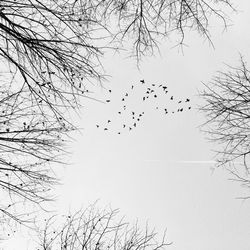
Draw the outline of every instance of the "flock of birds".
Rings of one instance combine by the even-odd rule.
[[[154,84],[147,85],[144,79],[141,79],[139,86],[144,89],[138,93],[141,93],[137,97],[136,103],[133,107],[133,109],[129,108],[128,102],[133,93],[138,86],[139,85],[131,85],[129,90],[123,95],[119,101],[120,103],[120,109],[116,111],[117,116],[121,117],[126,114],[130,116],[130,119],[126,118],[126,123],[124,119],[118,123],[118,128],[115,129],[117,134],[120,134],[126,131],[130,131],[138,127],[138,125],[142,120],[148,110],[149,109],[143,109],[146,111],[136,111],[136,106],[140,106],[140,104],[143,104],[142,106],[144,106],[152,100],[154,100],[149,107],[153,107],[164,115],[179,113],[186,111],[191,110],[190,98],[178,99],[169,93],[168,86],[161,84],[160,85]],[[105,122],[96,124],[96,128],[105,131],[113,131],[112,124],[114,119],[109,119]],[[157,101],[158,99],[163,97],[164,98],[159,104]],[[105,103],[111,103],[111,99],[107,99]],[[166,105],[167,100],[168,102],[167,107],[162,107],[162,105]],[[112,94],[112,90],[109,89],[108,92]],[[138,97],[141,102],[141,103],[138,102]],[[168,107],[171,106],[172,108]]]

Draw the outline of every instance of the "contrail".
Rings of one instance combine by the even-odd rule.
[[[185,160],[181,161],[173,161],[177,163],[190,164],[188,163],[197,164],[213,164],[217,163],[216,161],[212,160]]]
[[[197,164],[218,164],[218,162],[214,160],[184,160],[180,161],[173,161],[173,162],[177,163],[190,164],[188,163]],[[242,164],[242,162],[232,162],[235,164]]]

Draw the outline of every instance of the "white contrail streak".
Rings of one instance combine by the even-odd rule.
[[[173,161],[177,163],[190,164],[188,163],[197,164],[214,164],[218,162],[211,160],[184,160],[182,161]]]

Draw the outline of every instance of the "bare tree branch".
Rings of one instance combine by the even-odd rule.
[[[67,125],[62,118],[58,119],[46,113],[47,107],[44,110],[42,104],[29,99],[29,91],[24,89],[15,93],[8,91],[6,87],[2,87],[0,93],[0,102],[1,106],[0,115],[0,122],[1,126],[0,133],[0,187],[2,190],[1,195],[2,195],[0,211],[5,215],[6,219],[11,218],[21,223],[20,213],[16,213],[16,207],[20,205],[20,202],[28,201],[39,206],[45,201],[51,200],[49,192],[53,185],[58,182],[53,173],[50,167],[51,163],[61,163],[62,154],[68,153],[64,149],[64,142],[67,138],[67,133],[75,129]]]
[[[210,140],[220,145],[221,149],[217,150],[218,161],[218,165],[222,165],[227,166],[237,179],[246,185],[246,181],[247,179],[249,184],[249,167],[250,145],[250,95],[250,72],[245,61],[240,57],[240,65],[237,67],[228,66],[228,71],[218,73],[209,84],[204,84],[205,90],[200,93],[201,98],[205,101],[204,105],[200,107],[200,110],[206,114],[206,122],[202,125],[202,129],[208,134]],[[244,171],[240,170],[240,166],[244,166]]]
[[[138,223],[131,225],[118,216],[119,211],[110,209],[106,210],[100,210],[95,207],[95,205],[90,205],[86,210],[80,210],[73,214],[60,219],[59,226],[56,217],[52,216],[47,220],[43,229],[38,229],[39,235],[39,249],[47,250],[58,249],[81,249],[100,250],[104,249],[117,250],[121,249],[130,250],[143,250],[150,249],[152,250],[163,249],[167,246],[173,243],[166,243],[165,236],[165,232],[161,241],[157,243],[157,235],[153,230],[149,230],[148,225],[143,231],[139,228]]]

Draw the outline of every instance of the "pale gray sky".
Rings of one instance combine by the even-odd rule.
[[[225,32],[216,25],[212,33],[215,50],[194,33],[187,36],[184,54],[176,48],[172,48],[176,41],[172,38],[161,46],[161,55],[142,60],[140,72],[132,59],[125,58],[125,54],[117,55],[110,55],[104,59],[105,70],[113,77],[105,85],[108,89],[112,89],[110,104],[104,104],[87,101],[82,113],[81,125],[84,129],[82,135],[78,135],[72,149],[73,153],[71,160],[73,164],[62,170],[63,185],[58,188],[59,198],[57,205],[59,210],[74,209],[100,199],[99,205],[109,204],[114,208],[120,208],[122,214],[132,221],[137,218],[142,222],[149,220],[149,224],[160,232],[167,228],[167,239],[174,244],[166,249],[173,250],[245,250],[250,249],[250,238],[249,201],[243,203],[235,198],[242,195],[244,191],[238,184],[227,180],[230,176],[222,169],[210,170],[215,165],[212,150],[214,145],[208,143],[198,127],[203,121],[202,115],[195,110],[195,106],[200,103],[196,91],[202,87],[201,81],[207,82],[217,70],[225,69],[224,63],[237,65],[239,61],[239,52],[243,54],[246,60],[250,62],[249,46],[250,42],[250,31],[248,27],[250,20],[250,3],[246,0],[237,1],[242,12],[236,16],[232,15],[233,25]],[[143,78],[149,84],[166,84],[173,95],[182,99],[190,97],[192,106],[191,111],[165,116],[154,108],[153,102],[143,105],[140,92],[141,86],[138,81]],[[122,95],[130,89],[131,83],[137,87],[127,100],[128,109],[135,109],[144,111],[145,115],[136,129],[118,135],[116,131],[129,117],[127,113],[120,118],[117,113],[120,109]],[[96,124],[105,124],[109,118],[111,122],[112,132],[96,129]],[[170,95],[159,99],[158,107],[168,107]],[[96,94],[104,99],[110,95],[104,91]],[[18,249],[11,245],[12,249]]]

